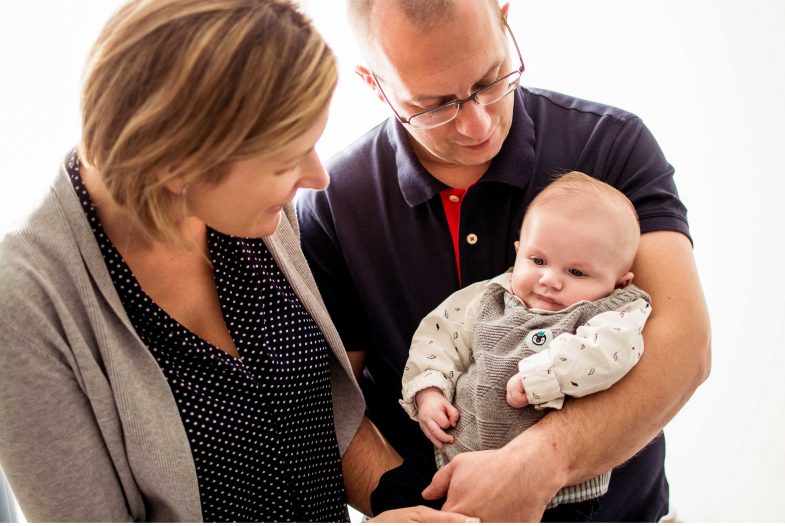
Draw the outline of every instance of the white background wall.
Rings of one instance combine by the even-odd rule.
[[[668,427],[668,469],[674,509],[682,521],[785,521],[782,492],[785,487],[785,321],[785,289],[779,265],[785,263],[785,157],[785,0],[669,0],[651,1],[512,0],[510,19],[528,67],[523,82],[622,107],[643,117],[676,169],[677,184],[688,209],[697,260],[713,323],[713,374]],[[45,193],[62,156],[79,138],[79,82],[82,63],[101,26],[120,2],[113,0],[1,0],[0,5],[0,234],[12,229]],[[352,73],[357,54],[346,30],[341,0],[303,0],[341,59],[341,78],[328,129],[317,150],[326,158],[388,114]]]

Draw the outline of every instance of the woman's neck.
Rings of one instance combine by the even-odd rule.
[[[80,174],[92,201],[101,224],[106,234],[118,250],[123,256],[148,254],[181,253],[188,250],[176,243],[151,240],[138,223],[127,210],[113,199],[99,174],[82,165]],[[190,245],[201,251],[206,251],[206,225],[195,217],[189,216],[182,219],[179,223],[179,234]]]

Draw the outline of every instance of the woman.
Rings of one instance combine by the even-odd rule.
[[[400,461],[363,417],[363,404],[343,348],[325,310],[299,248],[297,227],[291,202],[298,187],[323,188],[329,181],[313,149],[324,127],[337,73],[333,55],[306,19],[284,0],[137,0],[124,5],[108,23],[90,54],[82,98],[83,134],[79,147],[67,155],[52,192],[21,230],[0,244],[0,462],[28,519],[36,521],[347,521],[346,501],[367,513],[369,494],[382,472]],[[410,508],[376,517],[381,520],[465,521],[465,516]]]

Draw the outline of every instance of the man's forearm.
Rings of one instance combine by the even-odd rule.
[[[638,365],[612,388],[583,399],[571,399],[561,411],[553,411],[515,441],[536,439],[553,455],[569,484],[581,482],[626,461],[652,440],[682,407],[708,374],[710,363],[710,333],[708,315],[688,240],[680,234],[671,232],[657,232],[643,236],[635,271],[637,285],[651,294],[653,307],[652,314],[644,331],[645,351]]]
[[[368,516],[371,516],[370,494],[376,487],[382,474],[387,471],[401,464],[402,459],[382,436],[376,428],[365,416],[342,459],[345,487],[349,504]]]

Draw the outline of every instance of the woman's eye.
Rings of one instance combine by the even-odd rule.
[[[298,165],[293,165],[291,166],[274,172],[274,175],[284,175],[292,171],[297,168]]]
[[[572,276],[577,277],[585,277],[588,275],[586,274],[580,270],[576,269],[569,269],[569,271],[568,271]]]

